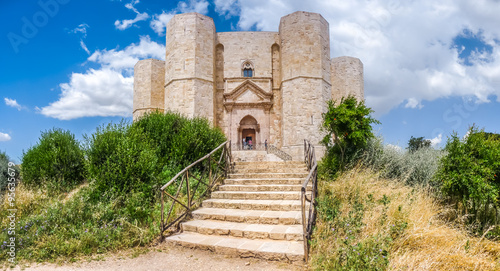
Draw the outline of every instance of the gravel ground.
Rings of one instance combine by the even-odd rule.
[[[277,270],[281,271],[286,270],[301,270],[303,267],[277,262],[271,262],[250,258],[245,259],[239,258],[232,258],[206,251],[199,250],[180,247],[168,247],[163,244],[153,248],[149,251],[136,257],[131,253],[127,255],[114,254],[108,255],[101,260],[96,260],[90,261],[84,260],[74,263],[52,264],[48,263],[23,265],[17,267],[12,270],[41,271],[71,271],[75,270],[84,271],[116,270],[125,271],[139,271],[143,270],[154,271],[159,270],[206,271],[232,270],[230,271],[242,270],[246,271],[255,270],[268,270],[272,271]]]

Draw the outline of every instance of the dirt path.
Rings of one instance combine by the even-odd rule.
[[[229,270],[234,271],[241,270],[248,271],[253,270],[257,271],[266,270],[274,271],[293,270],[301,270],[302,268],[297,266],[281,263],[271,262],[250,258],[246,259],[238,258],[230,258],[223,255],[219,255],[211,252],[180,247],[166,247],[164,244],[153,248],[151,251],[136,257],[119,255],[110,255],[99,261],[81,261],[74,263],[66,263],[59,265],[47,263],[26,265],[19,266],[12,270],[41,271],[100,271],[108,270],[133,271],[154,271],[158,270],[187,271],[208,271]]]

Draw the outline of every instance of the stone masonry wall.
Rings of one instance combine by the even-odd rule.
[[[282,18],[280,22],[281,52],[281,68],[282,82],[281,86],[282,98],[282,149],[289,152],[295,160],[303,159],[303,140],[307,139],[319,148],[319,143],[322,138],[320,128],[322,113],[326,112],[326,102],[331,95],[330,72],[329,41],[328,24],[322,16],[316,13],[296,12]]]
[[[363,68],[363,64],[358,58],[343,56],[343,57],[332,58],[331,65],[332,99],[340,102],[342,97],[346,97],[350,95],[354,96],[360,101],[364,100],[364,91]]]
[[[178,14],[172,18],[167,25],[165,72],[165,109],[180,112],[188,117],[199,116],[203,116],[214,122],[214,79],[215,27],[212,18],[196,13]]]
[[[272,54],[271,49],[272,45],[278,41],[278,32],[222,32],[217,34],[217,41],[224,46],[224,77],[229,78],[242,77],[242,63],[246,60],[250,60],[254,65],[254,73],[253,77],[272,77]]]
[[[133,120],[136,120],[146,113],[157,109],[163,112],[164,108],[164,86],[165,62],[160,60],[152,59],[146,59],[138,62],[134,67],[134,84],[133,107]]]

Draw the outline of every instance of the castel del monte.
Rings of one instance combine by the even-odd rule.
[[[353,95],[360,100],[364,98],[363,65],[359,59],[347,56],[330,58],[330,45],[329,24],[320,14],[298,11],[281,18],[278,32],[217,32],[212,18],[196,13],[176,14],[167,25],[165,61],[153,59],[140,60],[134,67],[133,119],[137,120],[145,113],[157,110],[178,112],[189,117],[206,117],[215,127],[220,127],[233,144],[239,147],[243,139],[252,141],[255,146],[263,145],[266,141],[292,156],[295,161],[303,158],[303,140],[308,139],[315,145],[318,157],[322,156],[323,150],[319,143],[323,136],[320,127],[323,113],[327,111],[327,100],[339,100],[346,95]]]

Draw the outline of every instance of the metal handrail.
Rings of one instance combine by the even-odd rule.
[[[202,199],[204,199],[222,179],[227,177],[227,175],[232,168],[231,141],[226,141],[213,150],[208,154],[189,165],[177,174],[166,184],[160,188],[161,194],[161,227],[160,231],[163,240],[163,235],[166,230],[175,225],[178,227],[182,219],[190,215],[192,210],[198,207]],[[205,162],[205,166],[199,177],[189,170],[194,167]],[[165,218],[165,194],[171,202],[168,213]],[[177,185],[177,187],[175,195],[170,194],[167,188],[173,185]],[[185,209],[183,212],[174,212],[175,205]],[[222,153],[219,159],[215,159],[215,153],[222,149]],[[205,188],[200,194],[198,188],[201,183]],[[193,188],[190,185],[190,180],[197,181]],[[198,196],[196,200],[194,196]]]
[[[306,263],[308,261],[309,249],[309,240],[311,239],[312,233],[316,218],[315,199],[317,195],[317,163],[315,155],[315,151],[314,147],[308,140],[304,140],[304,161],[309,171],[308,175],[304,181],[301,188],[301,203],[302,219],[303,231],[304,251]],[[312,180],[312,190],[309,198],[307,192],[307,187]],[[309,209],[306,215],[306,202],[309,202]]]
[[[271,144],[269,144],[267,148],[267,153],[270,153],[274,154],[280,158],[285,161],[290,161],[292,160],[292,156],[289,154],[285,152]]]

